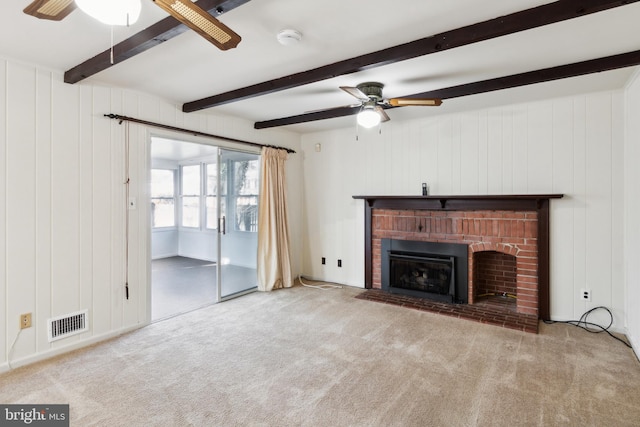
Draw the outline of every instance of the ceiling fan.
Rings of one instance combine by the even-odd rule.
[[[358,124],[364,127],[373,127],[384,121],[390,120],[384,109],[406,106],[438,106],[442,104],[442,99],[421,97],[420,94],[399,98],[384,99],[382,95],[383,84],[376,82],[366,82],[355,87],[341,86],[341,89],[358,99],[360,102],[350,105],[319,110],[309,111],[299,115],[255,122],[254,129],[262,129],[290,125],[353,115],[357,115]]]
[[[385,112],[384,107],[417,106],[438,106],[442,104],[442,100],[434,98],[395,98],[385,99],[382,95],[383,84],[376,82],[366,82],[354,87],[344,86],[340,86],[341,89],[359,100],[360,103],[348,106],[349,108],[358,107],[362,107],[357,117],[358,124],[366,128],[370,128],[375,126],[382,122],[390,120],[389,116]]]
[[[225,50],[236,47],[241,40],[241,37],[215,18],[208,12],[190,0],[153,0],[153,2],[182,23],[196,32],[220,49]],[[78,7],[90,15],[99,19],[92,11],[99,10],[108,13],[114,8],[116,3],[129,5],[133,3],[137,8],[134,22],[140,9],[139,0],[114,1],[109,0],[35,0],[24,9],[24,13],[40,19],[59,21],[63,19]],[[121,25],[131,23],[127,12],[126,20]]]

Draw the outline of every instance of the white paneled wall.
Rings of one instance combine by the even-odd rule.
[[[114,113],[253,142],[286,146],[299,150],[300,136],[284,131],[255,131],[249,121],[203,114],[183,114],[178,106],[154,97],[126,90],[83,84],[69,85],[62,82],[63,74],[0,58],[0,256],[0,370],[41,359],[118,334],[148,323],[148,263],[150,252],[148,199],[149,141],[150,129],[140,125],[128,125],[104,117],[104,113]],[[289,197],[294,203],[291,210],[292,240],[295,273],[299,272],[301,245],[301,210],[294,202],[301,199],[302,155],[291,155],[287,166],[290,177]],[[50,344],[47,339],[47,318],[89,308],[90,331]],[[136,210],[126,211],[125,181],[128,170],[131,181],[130,195],[140,201]],[[126,261],[125,235],[127,212],[129,216],[128,278],[130,297],[125,299]],[[19,315],[33,312],[33,327],[19,331]],[[127,140],[130,148],[128,169],[125,154]]]
[[[622,259],[623,249],[624,175],[624,95],[622,91],[613,91],[429,118],[401,123],[392,121],[382,126],[382,133],[361,130],[356,142],[354,129],[303,135],[303,148],[305,155],[305,238],[304,271],[311,277],[359,286],[364,285],[363,201],[353,201],[351,195],[420,195],[422,182],[428,182],[430,194],[522,194],[563,193],[565,198],[551,201],[551,313],[555,320],[578,319],[587,309],[602,305],[613,310],[617,330],[623,330],[625,310]],[[591,288],[593,301],[585,302],[578,299],[580,288]],[[603,312],[591,317],[594,322],[608,324],[608,316]],[[335,258],[343,258],[343,268],[336,268]],[[322,145],[322,152],[314,152],[316,142]],[[321,257],[327,257],[327,265],[321,266]]]
[[[8,328],[7,315],[8,310],[7,279],[7,244],[0,244],[0,307],[6,315],[0,315],[0,334],[4,338],[0,340],[0,357],[4,364],[9,351],[7,335]],[[0,189],[0,224],[6,224],[7,200],[7,166],[8,152],[6,147],[7,135],[7,116],[6,101],[0,104],[0,177],[4,177]],[[0,63],[0,99],[7,99],[7,68],[6,63]],[[0,226],[0,242],[7,242],[7,226]]]
[[[636,354],[640,358],[640,220],[640,192],[638,186],[640,182],[640,136],[640,81],[640,75],[636,74],[626,91],[625,158],[624,178],[626,185],[624,191],[624,278],[626,292],[625,297],[627,316],[627,335],[632,341]]]

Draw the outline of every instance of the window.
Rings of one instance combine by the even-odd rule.
[[[183,227],[200,228],[200,206],[201,184],[200,164],[195,165],[186,165],[181,167],[181,208],[182,218],[181,222]]]
[[[204,163],[185,165],[180,166],[179,186],[180,190],[180,223],[182,227],[209,230],[216,230],[218,226],[218,217],[225,216],[227,223],[227,231],[236,231],[257,232],[258,212],[259,177],[259,159],[243,160],[228,160],[220,162]],[[218,203],[221,211],[218,213]]]
[[[154,228],[169,227],[175,227],[175,171],[168,169],[151,169],[151,205],[152,225]]]
[[[229,202],[232,204],[234,212],[234,230],[252,232],[257,232],[258,216],[259,172],[259,160],[231,161],[233,173],[232,177],[233,181],[232,193]]]

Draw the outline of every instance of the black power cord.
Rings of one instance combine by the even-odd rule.
[[[560,321],[551,321],[544,320],[544,324],[548,324],[561,323],[573,325],[581,328],[591,333],[599,333],[606,332],[608,335],[624,344],[626,347],[633,348],[630,344],[624,340],[612,334],[609,330],[613,323],[613,316],[610,310],[603,306],[599,306],[591,309],[586,312],[581,316],[580,320]],[[610,318],[610,322],[608,326],[604,327],[598,324],[593,323],[587,321],[589,315],[595,311],[600,309],[605,310],[609,314]],[[598,329],[590,329],[590,327],[594,327]]]

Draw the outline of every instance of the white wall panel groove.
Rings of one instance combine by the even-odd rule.
[[[52,203],[52,184],[51,180],[52,160],[52,113],[51,108],[52,96],[51,92],[52,82],[51,73],[46,71],[38,71],[36,85],[36,120],[35,124],[36,138],[36,221],[35,225],[36,241],[36,257],[35,261],[36,283],[36,298],[35,311],[37,315],[36,322],[36,351],[42,351],[48,349],[50,345],[48,339],[46,320],[51,317],[51,295],[52,257],[51,253],[52,221],[51,211]]]

